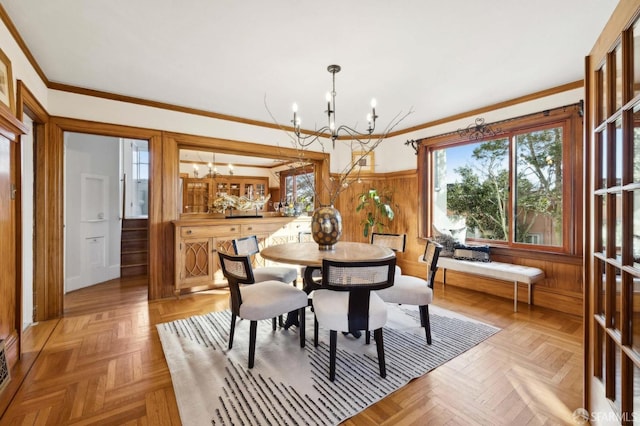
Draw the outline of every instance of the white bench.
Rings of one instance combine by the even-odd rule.
[[[528,304],[531,305],[531,288],[533,284],[545,278],[545,274],[543,270],[538,268],[520,265],[498,262],[481,262],[461,260],[447,257],[438,257],[437,266],[443,270],[443,282],[446,286],[446,271],[451,270],[500,280],[509,281],[514,283],[514,312],[517,312],[518,294],[518,283],[522,283],[528,285]]]

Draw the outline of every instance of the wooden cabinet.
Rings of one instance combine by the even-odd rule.
[[[207,213],[212,202],[218,197],[224,195],[242,196],[252,199],[268,195],[269,191],[268,184],[269,180],[268,177],[228,176],[218,176],[214,178],[199,178],[181,177],[182,201],[181,213]]]
[[[223,287],[227,285],[219,266],[218,251],[233,252],[232,240],[245,236],[256,235],[262,248],[269,245],[298,241],[298,232],[310,230],[311,217],[306,216],[296,217],[286,217],[275,216],[258,219],[202,219],[198,220],[186,219],[173,221],[175,242],[174,253],[175,260],[174,283],[176,297],[185,289],[199,290],[205,288]],[[257,266],[263,266],[266,262],[257,255],[254,260]]]

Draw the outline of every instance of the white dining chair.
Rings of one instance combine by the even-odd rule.
[[[376,292],[381,299],[388,303],[401,304],[419,306],[421,326],[425,328],[426,339],[429,346],[432,342],[431,331],[428,306],[432,303],[433,297],[433,285],[437,269],[437,264],[442,245],[430,240],[426,243],[423,259],[427,264],[427,280],[413,276],[405,275],[397,276],[393,286]]]
[[[372,261],[340,261],[324,259],[322,269],[322,288],[315,290],[313,300],[313,309],[315,314],[314,329],[314,346],[318,346],[318,330],[320,326],[330,330],[330,355],[329,380],[335,381],[337,342],[337,332],[348,332],[365,331],[368,337],[368,330],[373,330],[376,343],[380,377],[386,377],[386,370],[382,329],[387,320],[387,307],[383,300],[378,296],[375,291],[394,285],[394,275],[395,257],[386,260]]]
[[[371,244],[372,244],[389,248],[395,252],[400,253],[404,252],[406,247],[406,234],[375,233],[371,233]],[[401,267],[396,264],[395,269],[396,278],[403,274],[402,273]]]
[[[296,268],[281,266],[262,266],[253,268],[253,272],[256,282],[259,282],[273,280],[291,283],[296,287],[298,275],[298,271]],[[232,242],[234,251],[236,255],[249,255],[253,260],[253,257],[260,252],[257,236],[254,235],[235,239]]]
[[[252,369],[254,365],[257,327],[259,320],[272,319],[272,329],[276,331],[276,317],[288,312],[297,310],[299,317],[299,328],[300,347],[305,347],[305,309],[307,305],[307,294],[303,291],[284,282],[271,280],[262,282],[257,285],[246,285],[256,283],[253,273],[249,255],[233,255],[218,251],[222,271],[229,284],[230,296],[231,322],[228,349],[232,349],[236,322],[237,317],[242,318],[250,321],[250,336],[248,362],[248,367]]]

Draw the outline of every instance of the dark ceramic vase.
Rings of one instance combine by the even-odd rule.
[[[311,227],[313,239],[319,246],[319,250],[333,250],[336,244],[342,236],[342,219],[339,211],[332,206],[322,206],[313,211]]]

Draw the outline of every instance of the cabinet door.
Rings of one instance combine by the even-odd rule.
[[[208,205],[213,201],[212,196],[213,193],[212,180],[208,179],[187,178],[183,180],[183,213],[204,213],[208,212]]]
[[[176,284],[177,289],[198,285],[209,284],[213,283],[218,261],[216,253],[216,242],[214,238],[195,238],[191,239],[184,239],[180,244],[180,269],[179,280]]]
[[[228,194],[231,195],[236,196],[240,196],[241,194],[241,188],[242,184],[238,181],[233,181],[229,183],[228,190]]]

